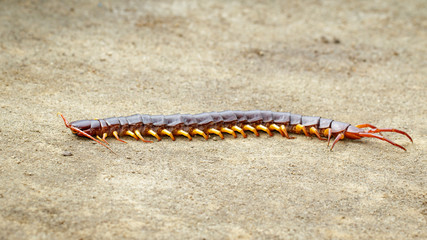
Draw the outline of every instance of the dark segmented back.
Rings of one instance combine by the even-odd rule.
[[[261,112],[262,111],[256,110],[252,111],[248,111],[244,112],[246,113],[247,122],[250,123],[254,123],[261,122],[263,119]]]
[[[345,131],[350,125],[350,124],[342,122],[334,121],[332,121],[331,125],[332,133],[337,133]]]
[[[291,119],[291,113],[283,112],[272,112],[272,121],[277,124],[289,124]]]
[[[261,111],[262,121],[262,122],[267,123],[271,123],[273,121],[272,112],[270,111]]]
[[[110,117],[112,118],[108,118],[104,119],[107,125],[108,132],[107,130],[106,134],[107,132],[108,136],[110,136],[112,135],[114,131],[118,131],[120,127],[120,123],[118,118],[116,117]]]
[[[194,120],[198,123],[197,124],[201,125],[205,125],[213,122],[213,117],[208,113],[199,113],[201,114],[191,115],[196,119]]]
[[[165,116],[161,115],[153,115],[155,116],[151,116],[151,121],[152,119],[153,126],[160,127],[164,126],[166,125]]]
[[[126,117],[126,118],[129,124],[129,130],[133,132],[136,130],[140,129],[142,125],[143,124],[142,119],[140,114],[136,114]]]
[[[183,124],[184,122],[182,118],[181,114],[175,114],[173,115],[169,115],[165,116],[165,120],[167,124],[168,127],[173,127]]]
[[[142,122],[144,125],[148,125],[153,124],[153,123],[152,119],[150,115],[140,115],[141,120],[142,118]]]
[[[235,111],[222,111],[224,112],[219,112],[219,114],[222,118],[222,122],[227,123],[235,122],[237,121],[237,117],[235,113],[233,112]]]
[[[290,125],[294,126],[298,124],[301,124],[301,121],[302,115],[296,114],[291,114],[290,121]]]
[[[276,112],[268,111],[254,110],[252,111],[234,111],[212,112],[196,114],[150,115],[145,115],[137,114],[126,117],[114,117],[96,120],[83,120],[70,123],[80,127],[88,124],[86,121],[90,121],[90,129],[85,131],[90,135],[107,136],[111,136],[115,134],[119,136],[128,135],[135,137],[134,132],[138,132],[143,136],[154,136],[160,140],[160,135],[169,135],[174,139],[171,135],[184,134],[188,137],[196,134],[203,135],[206,139],[210,133],[215,133],[222,137],[221,131],[235,135],[234,131],[238,131],[246,138],[246,134],[242,131],[250,130],[259,135],[255,129],[266,131],[272,136],[271,130],[275,130],[280,132],[283,136],[287,136],[287,132],[298,133],[305,127],[315,128],[318,136],[327,136],[328,132],[323,130],[326,129],[335,135],[346,130],[351,125],[348,124],[318,117],[304,116],[287,112]],[[303,131],[307,134],[307,128]]]
[[[301,124],[304,126],[317,126],[319,125],[320,117],[304,116],[302,116]]]
[[[324,118],[320,118],[318,126],[319,130],[320,129],[330,128],[331,126],[331,122],[332,124],[333,120]]]
[[[207,114],[211,115],[214,124],[219,124],[223,123],[223,119],[221,115],[217,112],[210,112]]]
[[[299,125],[305,127],[314,127],[319,130],[331,128],[333,134],[344,131],[351,125],[346,123],[338,122],[320,117],[304,116],[287,112],[278,112],[255,110],[251,111],[230,111],[202,113],[193,115],[189,114],[157,115],[145,115],[137,114],[126,117],[114,117],[96,120],[82,120],[70,123],[80,127],[85,125],[87,121],[91,121],[91,135],[101,135],[106,132],[109,137],[115,130],[120,135],[125,135],[129,131],[139,130],[144,135],[148,135],[149,130],[159,133],[164,129],[172,132],[178,128],[186,130],[199,129],[204,132],[208,132],[209,128],[220,129],[224,127],[251,125],[250,126],[264,125],[268,126],[274,124],[285,127],[287,131],[293,131],[295,126]]]
[[[197,125],[197,120],[193,117],[194,116],[189,114],[186,114],[182,115],[182,116],[184,123],[185,126],[193,126]]]

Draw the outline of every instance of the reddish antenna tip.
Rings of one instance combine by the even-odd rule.
[[[63,113],[58,112],[57,115],[60,115],[62,118],[66,127],[68,128],[72,128],[71,127],[69,123],[62,114]]]

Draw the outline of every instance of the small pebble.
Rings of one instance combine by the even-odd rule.
[[[341,43],[340,39],[336,38],[334,38],[333,41],[334,44],[340,44]]]
[[[72,152],[67,151],[63,151],[62,154],[62,156],[73,156]]]

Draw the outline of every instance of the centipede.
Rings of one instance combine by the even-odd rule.
[[[288,139],[296,138],[288,134],[303,134],[308,137],[316,137],[320,140],[327,141],[329,146],[332,138],[331,152],[339,140],[346,139],[375,138],[389,143],[406,151],[404,147],[388,139],[381,134],[385,132],[394,132],[404,135],[412,142],[412,138],[404,131],[392,128],[379,128],[370,124],[362,124],[354,125],[320,117],[308,116],[286,112],[278,112],[258,110],[250,111],[228,111],[193,114],[155,115],[136,114],[130,116],[88,120],[80,120],[69,123],[62,114],[58,113],[62,118],[66,127],[75,135],[89,138],[114,152],[105,138],[114,136],[119,142],[127,143],[119,137],[127,135],[146,143],[154,142],[143,137],[153,137],[161,142],[163,136],[169,136],[174,142],[177,136],[183,136],[191,140],[198,135],[208,140],[211,134],[217,135],[220,139],[224,139],[224,134],[228,134],[235,138],[240,134],[243,138],[247,138],[247,133],[251,132],[258,137],[262,131],[273,137],[273,132],[277,132],[282,136]]]

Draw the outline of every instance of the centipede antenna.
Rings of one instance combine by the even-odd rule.
[[[79,133],[89,138],[102,145],[111,151],[116,154],[112,149],[98,140],[86,133],[77,128],[74,127],[69,124],[69,123],[62,114],[58,112],[58,115],[60,115],[64,121],[65,126],[70,129]]]
[[[62,114],[63,113],[58,112],[57,115],[60,115],[62,118],[66,127],[69,128],[70,128],[70,124],[69,123]]]
[[[387,142],[402,149],[406,151],[406,149],[402,146],[382,136],[376,135],[372,133],[359,133],[359,136],[366,137],[376,138]]]

